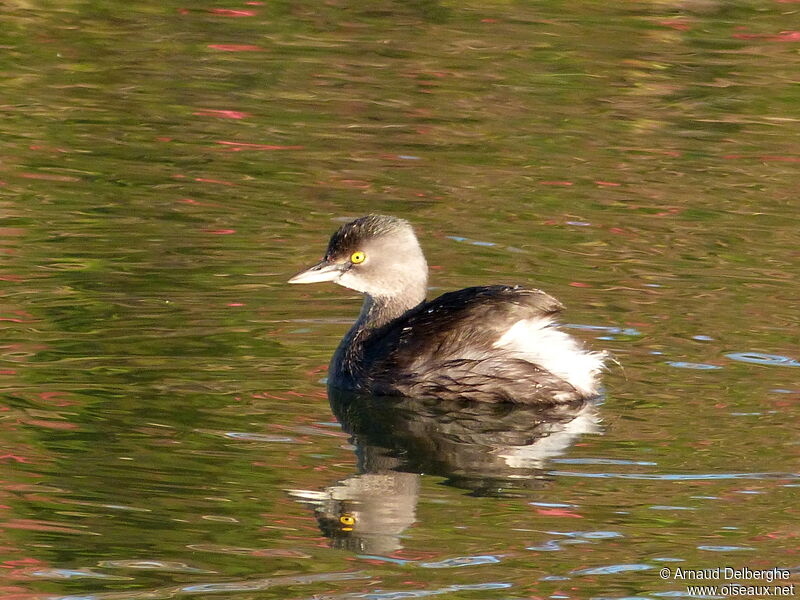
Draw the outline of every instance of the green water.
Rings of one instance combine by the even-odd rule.
[[[798,326],[800,109],[800,4],[790,2],[430,2],[97,2],[13,0],[0,5],[0,257],[0,441],[0,595],[14,600],[197,598],[387,600],[433,596],[462,599],[687,597],[687,581],[659,577],[660,568],[798,567],[800,358]],[[565,321],[593,348],[611,350],[619,362],[605,377],[606,400],[579,429],[511,475],[483,445],[488,438],[438,437],[444,427],[435,415],[364,419],[375,430],[352,442],[334,419],[323,382],[328,358],[360,307],[357,295],[333,286],[287,286],[288,277],[319,258],[330,234],[344,219],[369,212],[395,214],[414,222],[431,265],[432,294],[480,283],[518,283],[544,288],[568,305]],[[356,512],[355,531],[342,533],[337,517]]]

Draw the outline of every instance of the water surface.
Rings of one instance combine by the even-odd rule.
[[[138,3],[17,1],[0,6],[3,84],[0,165],[2,268],[0,560],[3,597],[24,599],[259,598],[654,598],[686,593],[686,582],[659,578],[661,567],[797,567],[799,367],[797,292],[800,228],[797,209],[798,130],[796,5],[790,2],[593,3],[589,2],[314,2]],[[542,288],[565,301],[570,331],[618,359],[606,377],[607,396],[598,411],[541,453],[508,452],[477,458],[486,437],[447,436],[448,454],[402,455],[400,441],[351,437],[333,417],[323,381],[329,356],[358,310],[359,297],[341,288],[286,286],[287,277],[320,257],[330,232],[345,219],[374,210],[413,220],[430,262],[432,294],[480,283],[519,283]],[[375,489],[372,539],[341,531],[340,514],[353,512],[347,494]],[[420,421],[389,422],[419,451],[419,431],[446,431],[433,412]]]

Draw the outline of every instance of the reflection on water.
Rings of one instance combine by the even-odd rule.
[[[596,403],[581,403],[545,408],[524,405],[365,396],[329,387],[328,392],[332,410],[345,432],[350,434],[357,458],[357,473],[319,491],[291,490],[290,494],[300,501],[312,505],[320,528],[335,546],[369,554],[386,555],[402,549],[402,533],[415,522],[421,474],[440,476],[447,485],[468,490],[475,496],[514,497],[523,489],[540,489],[548,483],[547,461],[565,452],[581,435],[600,432],[600,420]]]
[[[517,488],[538,488],[542,483],[541,472],[548,459],[560,455],[582,434],[599,432],[599,416],[594,403],[560,406],[547,409],[506,404],[413,399],[396,399],[359,396],[329,388],[330,401],[334,413],[355,446],[359,470],[368,473],[391,469],[442,476],[447,484],[472,491],[475,495],[503,495]]]

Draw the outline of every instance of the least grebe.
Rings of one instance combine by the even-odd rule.
[[[599,377],[605,353],[586,351],[577,340],[555,327],[555,316],[564,309],[560,302],[540,290],[504,285],[472,287],[444,294],[426,303],[428,266],[411,224],[400,218],[372,214],[347,223],[334,233],[322,261],[290,279],[288,283],[311,283],[331,281],[364,294],[365,298],[358,320],[342,340],[331,361],[328,382],[331,387],[382,396],[431,397],[446,399],[547,404],[579,402],[598,395]]]

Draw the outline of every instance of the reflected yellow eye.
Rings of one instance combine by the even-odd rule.
[[[366,258],[366,256],[364,252],[358,251],[356,252],[355,252],[351,255],[350,260],[353,264],[359,264],[364,262]]]
[[[353,527],[355,523],[355,519],[352,515],[345,513],[339,519],[340,523],[344,526],[342,530],[349,530]]]

